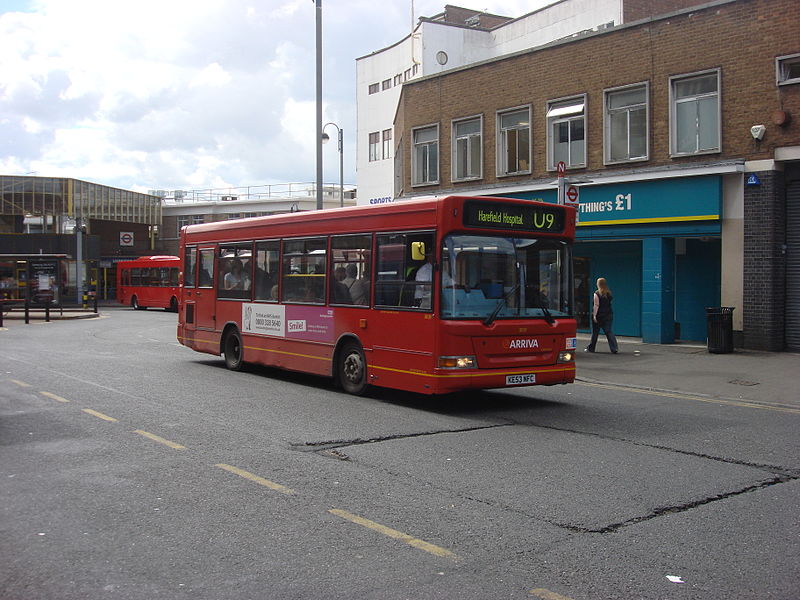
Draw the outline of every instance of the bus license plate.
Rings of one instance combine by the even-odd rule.
[[[506,385],[514,385],[531,384],[535,383],[535,374],[526,374],[522,375],[508,375],[506,378]]]

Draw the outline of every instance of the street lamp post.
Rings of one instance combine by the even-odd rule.
[[[339,126],[332,122],[329,122],[324,125],[322,134],[321,135],[321,142],[325,143],[331,138],[323,131],[328,125],[332,125],[337,129],[338,137],[338,149],[340,161],[339,162],[340,169],[339,170],[340,206],[343,207],[343,131]]]
[[[323,174],[322,155],[322,86],[322,0],[315,0],[316,12],[316,189],[317,210],[323,209],[322,192],[322,178]]]

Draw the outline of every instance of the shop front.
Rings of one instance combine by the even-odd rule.
[[[581,186],[578,205],[579,223],[574,255],[575,292],[579,330],[589,332],[593,290],[598,277],[606,278],[614,296],[614,327],[616,335],[640,337],[647,343],[671,343],[677,340],[705,341],[707,333],[705,308],[719,306],[721,297],[722,239],[721,223],[723,184],[720,175],[690,176]],[[541,190],[503,195],[553,202],[557,201],[555,190]]]

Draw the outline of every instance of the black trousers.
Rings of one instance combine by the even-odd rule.
[[[602,328],[608,341],[610,351],[615,354],[618,350],[618,346],[617,341],[612,329],[613,315],[609,315],[607,316],[598,316],[597,321],[592,321],[592,334],[590,343],[587,347],[587,351],[594,353],[600,331]]]

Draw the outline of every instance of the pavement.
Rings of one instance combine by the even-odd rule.
[[[645,344],[638,338],[617,337],[620,351],[616,354],[611,353],[603,336],[599,339],[595,353],[582,352],[591,337],[587,334],[578,334],[578,355],[576,361],[577,380],[585,383],[606,384],[726,400],[749,401],[760,403],[779,404],[796,409],[800,408],[800,354],[785,352],[765,352],[737,349],[729,353],[710,353],[704,343]]]
[[[800,409],[800,354],[785,352],[778,353],[739,349],[729,353],[710,353],[705,344],[696,343],[654,344],[643,343],[640,338],[618,337],[619,351],[616,355],[609,352],[604,336],[600,337],[595,354],[582,351],[588,343],[590,335],[578,333],[577,381],[590,384],[622,386],[636,389],[696,396],[712,399],[743,401],[784,405],[792,409]],[[98,313],[77,307],[50,311],[50,320],[93,318],[101,316],[105,307],[99,306]],[[13,326],[24,325],[24,311],[15,310],[4,314],[4,329]],[[44,323],[45,318],[44,310],[31,310],[29,316],[30,324]]]

